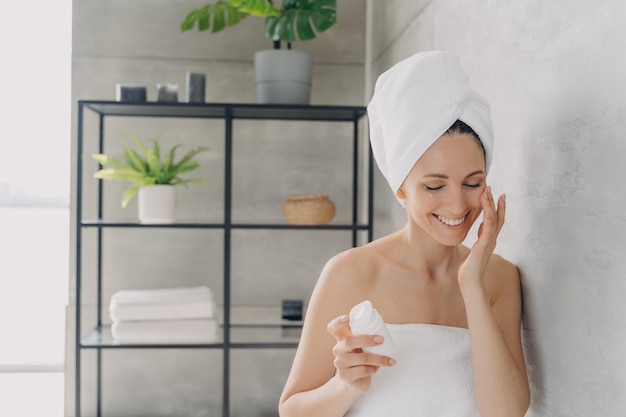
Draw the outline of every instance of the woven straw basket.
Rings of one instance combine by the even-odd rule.
[[[284,216],[290,224],[299,225],[324,225],[329,224],[335,215],[335,206],[331,199],[326,195],[293,195],[288,197],[284,205],[283,210]]]

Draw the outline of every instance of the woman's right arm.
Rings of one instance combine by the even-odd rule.
[[[324,269],[314,290],[308,307],[301,338],[290,373],[279,403],[279,413],[281,417],[342,417],[361,394],[368,389],[372,374],[381,366],[391,366],[389,358],[362,352],[361,347],[380,345],[374,336],[354,335],[350,332],[347,314],[351,307],[362,300],[362,289],[354,288],[350,276],[356,274],[344,254],[330,260]]]

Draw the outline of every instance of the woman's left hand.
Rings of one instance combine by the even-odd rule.
[[[496,246],[496,241],[505,219],[505,196],[503,195],[498,199],[497,208],[492,195],[490,187],[486,187],[481,195],[480,200],[483,211],[483,221],[479,227],[478,234],[478,240],[472,247],[467,257],[462,263],[459,269],[458,276],[459,287],[463,290],[469,288],[483,285],[483,278],[490,258]]]

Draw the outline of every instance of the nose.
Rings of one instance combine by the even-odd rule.
[[[457,187],[450,187],[450,191],[449,196],[447,203],[447,207],[452,215],[456,216],[460,216],[464,215],[467,207],[466,197],[464,194],[462,189]]]

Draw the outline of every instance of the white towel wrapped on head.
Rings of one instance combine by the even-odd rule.
[[[469,86],[469,78],[454,55],[441,51],[429,51],[416,54],[398,63],[379,76],[375,86],[375,92],[368,106],[368,114],[372,150],[378,166],[394,193],[399,189],[411,169],[428,148],[458,120],[470,126],[479,137],[486,152],[486,170],[490,167],[493,151],[493,132],[489,103]]]
[[[207,287],[201,286],[186,288],[166,288],[139,290],[121,290],[115,293],[111,298],[109,309],[110,316],[112,321],[125,320],[129,321],[146,320],[163,320],[215,318],[215,308],[212,291]]]

